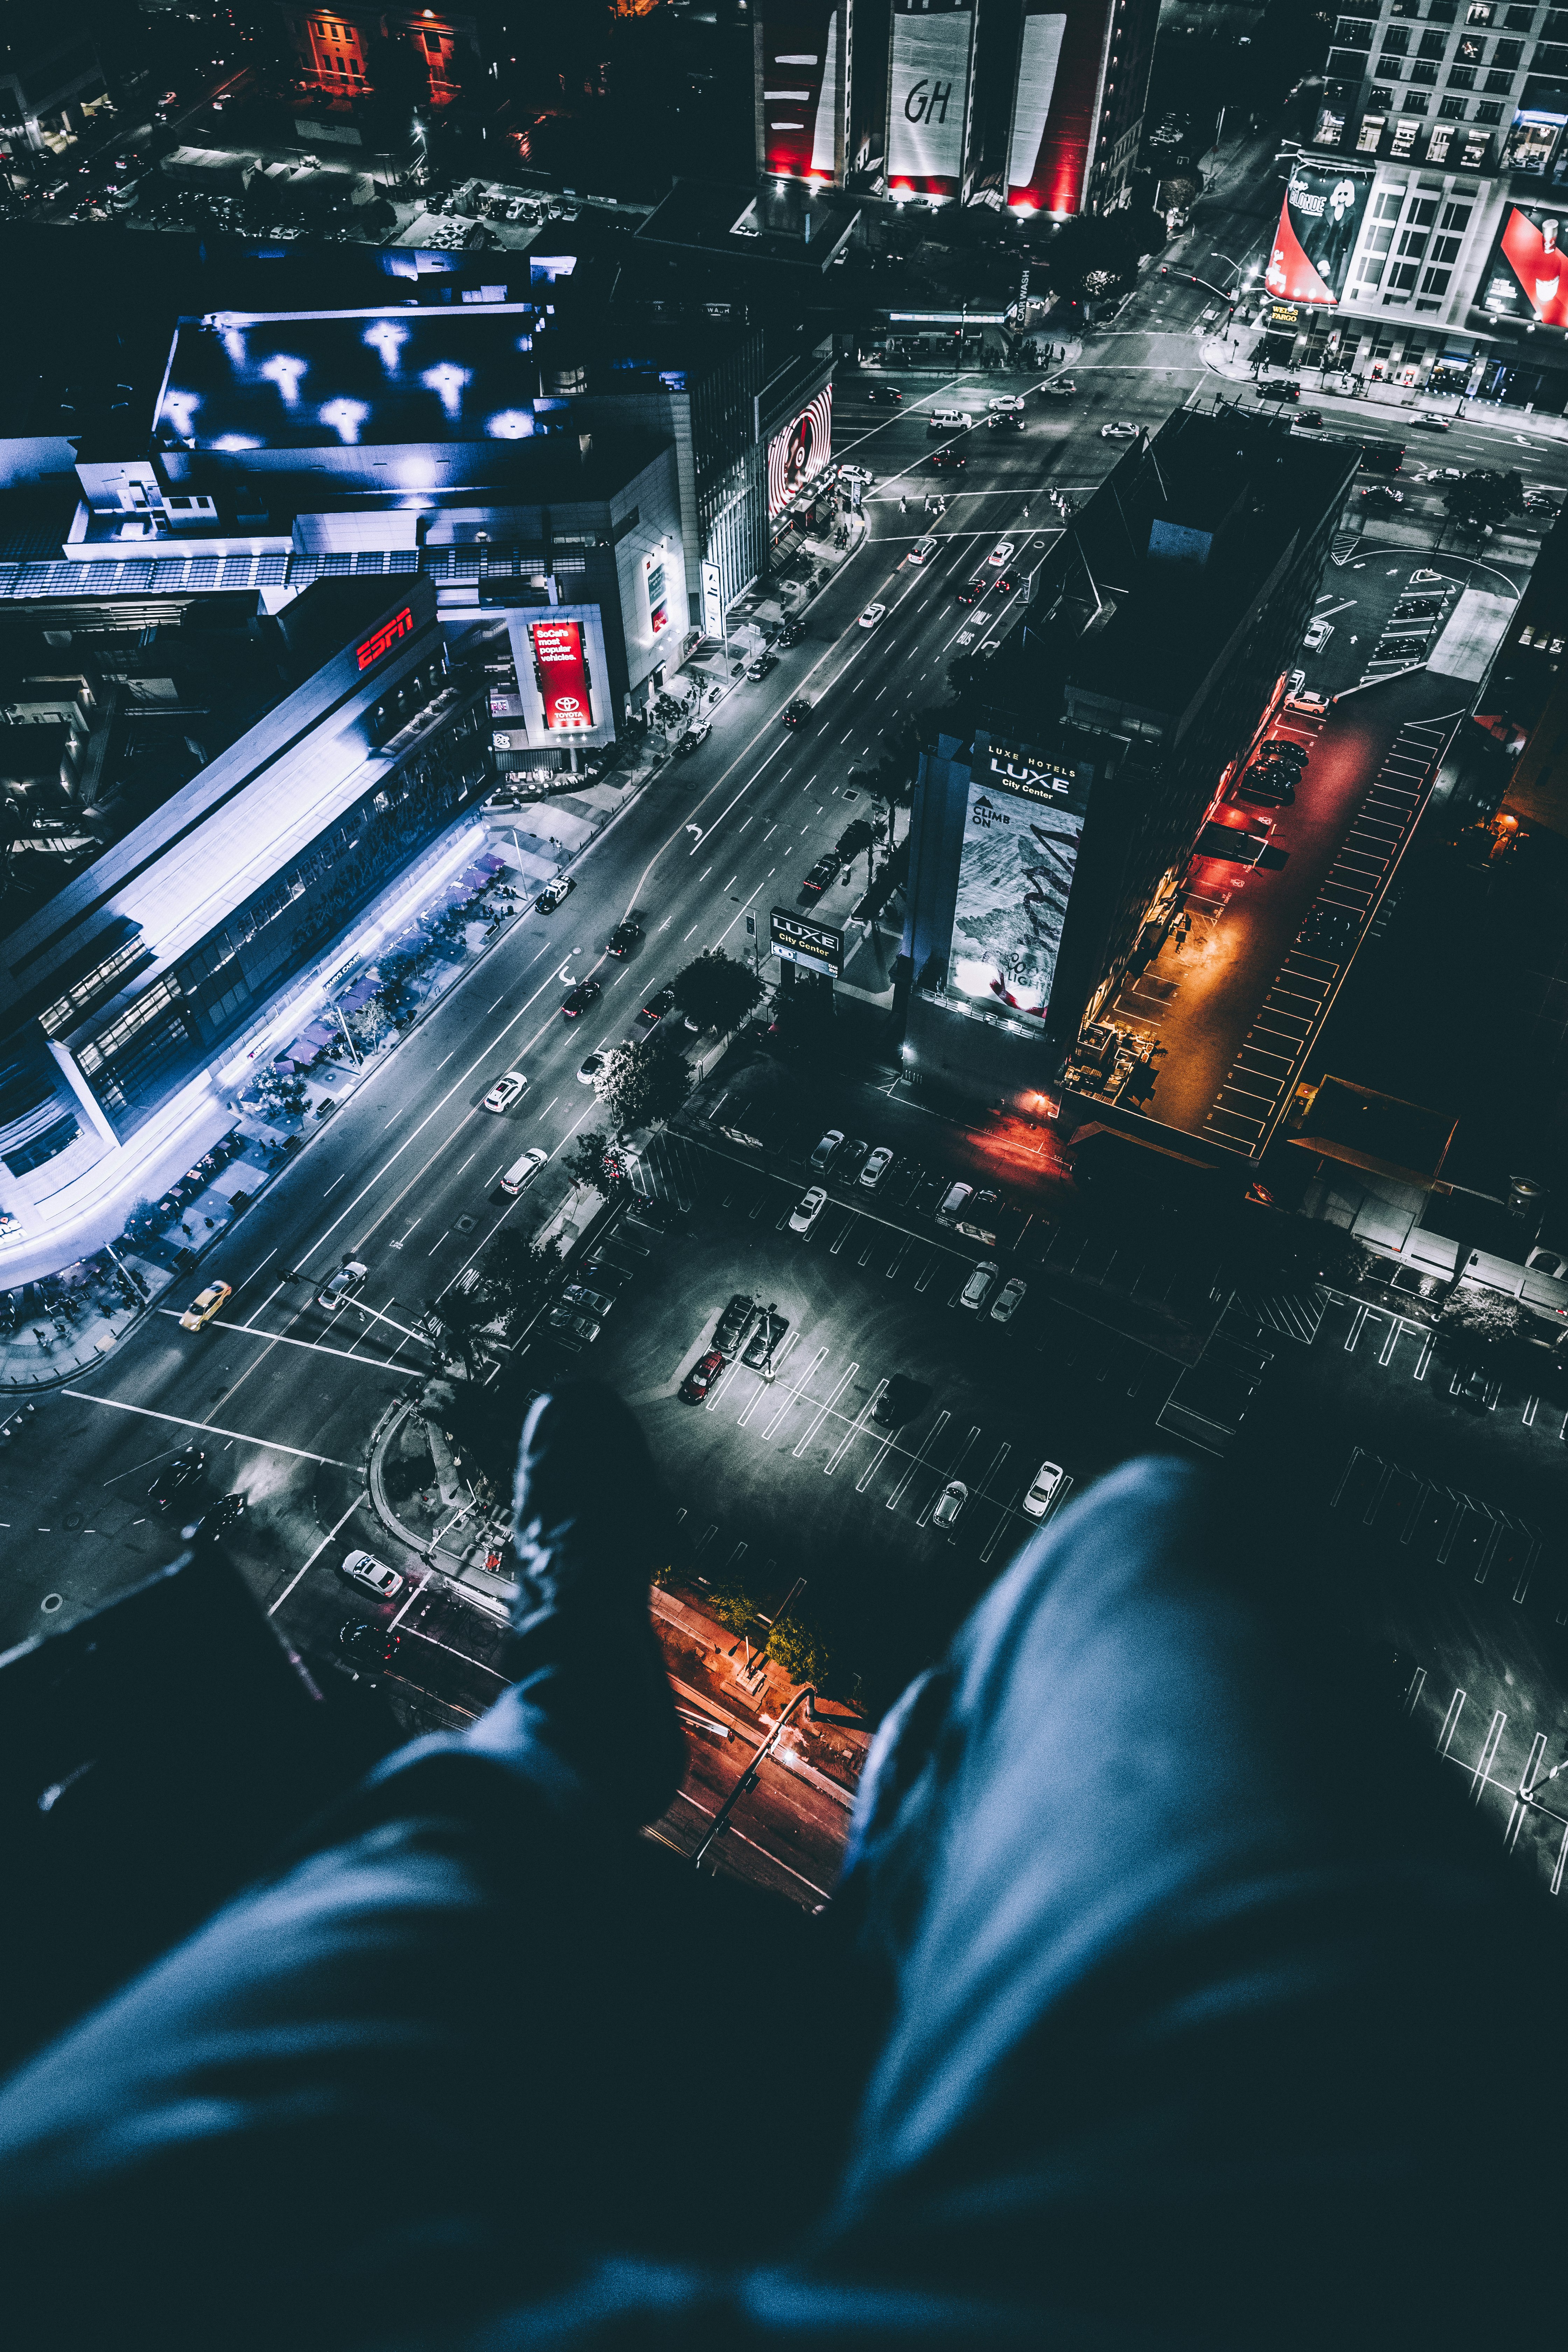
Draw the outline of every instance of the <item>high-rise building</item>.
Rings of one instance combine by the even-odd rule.
[[[1003,193],[1009,208],[1023,214],[1045,213],[1058,217],[1112,206],[1127,184],[1135,161],[1152,57],[1159,0],[1068,0],[1065,7],[1047,0],[1023,0],[1013,64]],[[987,58],[998,56],[997,44],[987,39]]]
[[[1568,212],[1568,11],[1503,0],[1341,0],[1313,132],[1294,165],[1272,258],[1271,300],[1264,318],[1273,356],[1406,389],[1562,411],[1568,401],[1568,272],[1559,258]],[[1332,269],[1303,277],[1292,250],[1304,204],[1319,214],[1336,190],[1354,236],[1334,241]]]
[[[973,164],[975,37],[979,0],[895,0],[890,15],[886,151],[886,176],[889,194],[950,202],[965,194]]]
[[[472,12],[376,5],[309,6],[280,0],[280,12],[300,79],[316,94],[331,98],[359,99],[374,93],[392,59],[429,106],[442,108],[458,96],[465,70],[477,68],[482,59],[479,32]]]
[[[1177,411],[1153,437],[1130,449],[1044,560],[1026,619],[974,681],[967,735],[946,733],[921,757],[911,829],[905,964],[909,985],[906,1044],[914,1064],[965,1094],[1026,1106],[1055,1083],[1065,1050],[1180,910],[1182,887],[1216,781],[1256,733],[1310,613],[1323,560],[1357,457],[1351,444],[1306,441],[1249,418]]]
[[[850,164],[850,122],[853,0],[759,0],[754,21],[754,103],[759,174],[841,186]]]

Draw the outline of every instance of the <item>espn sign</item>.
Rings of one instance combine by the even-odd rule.
[[[416,626],[411,608],[405,605],[356,647],[357,668],[362,673],[377,662],[401,638],[414,633]]]

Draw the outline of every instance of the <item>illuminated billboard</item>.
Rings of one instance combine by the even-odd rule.
[[[1568,260],[1560,243],[1564,221],[1555,210],[1545,205],[1521,206],[1510,205],[1480,284],[1479,301],[1491,316],[1534,320],[1558,330],[1568,326]]]
[[[405,606],[356,647],[356,665],[362,672],[374,665],[403,636],[413,634],[415,626],[411,608]]]
[[[545,745],[590,747],[613,742],[616,733],[603,626],[598,605],[510,607],[506,618],[525,729],[513,719],[510,727],[512,751]]]
[[[982,758],[978,751],[967,796],[949,962],[950,983],[959,993],[1043,1019],[1048,1008],[1088,804],[1089,770],[1065,768],[994,741]]]
[[[1327,163],[1299,161],[1292,165],[1266,277],[1267,290],[1277,299],[1318,306],[1335,305],[1342,295],[1372,185],[1372,174]]]
[[[1103,53],[1110,16],[1109,0],[1075,0],[1065,9],[1025,0],[1008,146],[1006,202],[1015,212],[1071,214],[1079,209],[1088,171]]]
[[[844,960],[844,935],[842,931],[806,921],[790,911],[774,907],[770,913],[771,951],[782,961],[791,962],[817,975],[836,980],[841,976]]]
[[[938,5],[919,6],[916,0],[895,0],[891,19],[887,172],[889,194],[955,198],[961,194],[965,173],[975,17],[974,0],[938,0]]]
[[[842,183],[847,98],[847,16],[851,0],[763,0],[756,18],[755,61],[758,82],[758,125],[761,169],[767,174],[834,183]]]
[[[767,458],[769,518],[776,518],[801,488],[822,471],[830,459],[832,435],[832,387],[828,384],[790,424],[770,437]]]
[[[667,582],[667,567],[665,556],[661,553],[643,558],[642,569],[650,635],[657,635],[668,625],[670,616]]]

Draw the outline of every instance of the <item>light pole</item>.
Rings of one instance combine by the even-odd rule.
[[[693,1868],[699,1869],[710,1848],[728,1829],[730,1816],[741,1797],[757,1784],[761,1766],[777,1744],[791,1717],[801,1703],[812,1696],[812,1685],[803,1685],[793,1696],[752,1762],[714,1818],[710,1830],[693,1856]]]

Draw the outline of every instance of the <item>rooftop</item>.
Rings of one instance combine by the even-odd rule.
[[[765,183],[758,189],[692,180],[679,180],[637,232],[637,242],[641,248],[666,247],[731,261],[748,268],[760,263],[801,275],[820,277],[830,268],[849,241],[859,221],[859,207],[837,191],[812,189],[801,183]]]

